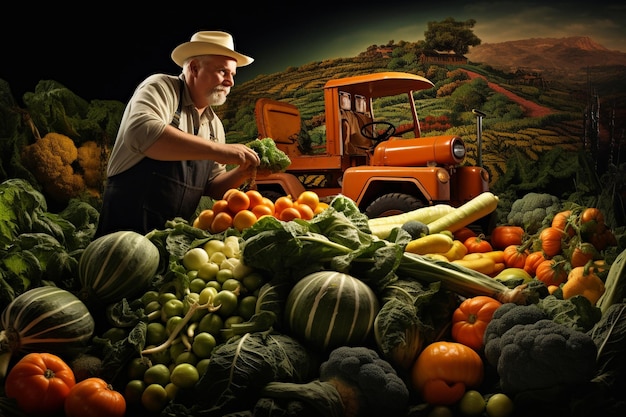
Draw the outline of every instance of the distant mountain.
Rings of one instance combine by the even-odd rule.
[[[623,66],[626,72],[626,53],[614,50],[610,50],[595,42],[589,37],[577,36],[579,37],[555,38],[535,38],[497,43],[485,43],[471,48],[466,55],[471,62],[487,64],[497,69],[513,72],[518,70],[527,71],[541,71],[545,78],[574,77],[573,81],[582,81],[589,68],[596,70],[600,67],[618,67]]]

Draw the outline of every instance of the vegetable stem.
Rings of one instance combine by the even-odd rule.
[[[171,332],[167,340],[160,345],[150,348],[142,350],[141,354],[144,355],[161,352],[170,347],[173,341],[178,337],[179,333],[183,336],[183,343],[185,343],[185,338],[187,335],[185,332],[181,333],[181,332],[190,320],[197,309],[207,309],[212,312],[217,310],[219,307],[214,307],[211,300],[204,304],[198,304],[195,300],[190,303],[189,309],[183,318]],[[187,343],[189,343],[188,338],[187,339]]]

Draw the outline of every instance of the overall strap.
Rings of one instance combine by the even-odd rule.
[[[180,81],[180,92],[178,106],[176,111],[171,122],[170,123],[173,127],[179,128],[180,119],[182,108],[182,102],[184,91],[184,82],[181,78]],[[198,129],[194,127],[194,134],[198,134]]]

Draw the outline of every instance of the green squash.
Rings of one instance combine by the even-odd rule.
[[[160,256],[158,248],[144,235],[131,231],[119,231],[102,236],[92,241],[85,249],[80,258],[78,268],[78,275],[81,286],[79,297],[91,308],[95,306],[105,306],[119,301],[125,298],[130,299],[139,295],[147,290],[159,266]]]
[[[354,277],[343,273],[332,271],[323,271],[308,275],[296,283],[288,295],[285,308],[285,323],[294,336],[310,346],[322,352],[326,352],[340,346],[356,346],[362,344],[372,334],[373,324],[379,309],[379,302],[373,290],[362,281]]]
[[[75,295],[67,290],[52,286],[43,286],[30,289],[16,297],[3,311],[0,319],[2,328],[0,332],[0,377],[5,376],[9,361],[14,353],[46,352],[55,354],[65,358],[73,356],[84,351],[95,330],[95,321],[85,304]]]

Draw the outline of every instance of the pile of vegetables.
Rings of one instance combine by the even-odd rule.
[[[490,256],[495,265],[518,260],[539,236],[504,228],[496,249],[487,236],[461,236],[470,218],[449,210],[442,230],[431,234],[427,227],[403,227],[390,222],[384,239],[370,232],[371,221],[348,199],[339,195],[314,218],[283,221],[267,215],[241,231],[232,227],[215,235],[177,218],[164,228],[126,241],[117,234],[79,246],[76,253],[86,255],[81,269],[75,256],[70,289],[77,293],[86,284],[109,294],[125,284],[129,297],[118,294],[93,310],[98,326],[82,354],[96,360],[88,372],[125,396],[127,416],[146,412],[185,416],[274,415],[281,410],[282,415],[380,415],[392,409],[394,415],[426,415],[437,407],[458,408],[479,391],[485,393],[484,408],[491,398],[511,397],[518,409],[535,413],[538,398],[551,398],[547,387],[528,384],[544,365],[527,360],[499,362],[522,334],[507,333],[517,326],[499,325],[501,316],[512,306],[534,314],[521,313],[532,345],[544,352],[552,341],[541,342],[546,336],[577,340],[586,348],[581,357],[573,355],[584,367],[569,367],[564,388],[557,393],[561,403],[578,406],[579,390],[589,385],[604,396],[602,403],[586,396],[586,401],[608,412],[610,407],[620,407],[617,393],[624,373],[612,374],[610,381],[599,375],[613,372],[611,346],[620,355],[619,314],[612,313],[610,324],[599,304],[612,309],[623,301],[619,283],[626,255],[607,257],[601,279],[612,295],[592,301],[583,294],[568,294],[565,284],[550,294],[549,286],[520,267],[516,268],[530,276],[487,274],[445,257],[410,252],[411,242],[437,233],[446,238],[446,254]],[[155,378],[167,369],[167,379],[141,387],[140,380],[128,376],[141,368],[145,378]],[[137,255],[151,260],[143,271],[131,265]],[[140,271],[143,279],[124,283],[117,277]],[[578,221],[570,221],[587,240],[592,237]],[[208,269],[208,261],[223,264],[218,281],[217,270]],[[176,385],[176,396],[168,396],[167,383]],[[7,409],[21,417],[13,401]],[[144,392],[153,399],[145,403],[140,398]],[[338,373],[328,364],[341,363]],[[611,253],[610,244],[601,253]],[[552,329],[548,335],[540,329]]]

